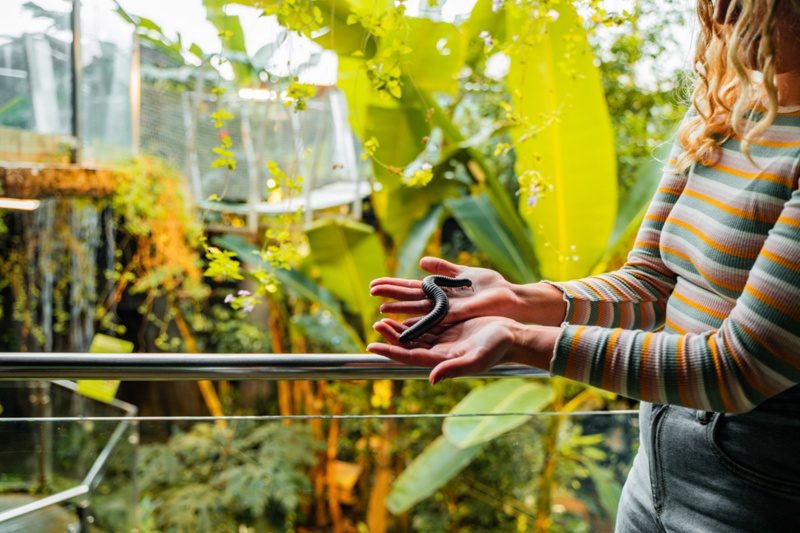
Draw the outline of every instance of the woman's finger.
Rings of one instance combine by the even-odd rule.
[[[422,300],[403,302],[388,302],[381,305],[379,309],[381,313],[388,314],[426,315],[433,309],[433,304],[430,300],[426,300]]]
[[[389,284],[380,284],[370,287],[370,296],[391,298],[397,300],[422,300],[427,298],[420,286],[411,287]]]
[[[480,374],[486,370],[487,364],[473,352],[460,356],[444,360],[433,369],[429,376],[429,382],[433,385],[445,379],[451,379],[464,376]]]
[[[440,258],[432,257],[423,257],[420,261],[420,267],[424,270],[432,274],[453,277],[457,277],[467,267],[460,266]]]
[[[412,288],[421,288],[421,281],[413,279],[386,277],[382,277],[372,280],[370,283],[370,288],[376,287],[382,285]]]
[[[436,335],[429,333],[424,334],[414,341],[403,343],[399,342],[399,336],[409,327],[406,323],[401,324],[391,319],[384,319],[374,324],[373,328],[379,333],[391,344],[402,346],[409,348],[416,347],[429,347],[436,339]]]
[[[382,355],[400,363],[412,366],[431,367],[436,365],[442,360],[441,356],[436,355],[426,348],[415,348],[411,349],[401,346],[383,343],[372,343],[367,346],[368,351],[377,355]]]

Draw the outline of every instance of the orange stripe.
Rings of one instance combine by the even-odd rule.
[[[727,381],[723,375],[722,366],[714,337],[710,335],[709,340],[709,344],[712,354],[712,361],[713,361],[717,378],[717,387],[721,397],[725,410],[729,412],[733,410],[733,405],[730,400],[727,389]]]
[[[593,293],[597,296],[601,303],[605,302],[606,298],[597,290],[591,285],[584,281],[580,280],[580,283],[586,287]],[[605,315],[607,314],[603,305],[597,305],[598,312],[597,321],[599,325],[604,325]]]
[[[567,375],[564,377],[569,377],[574,376],[576,372],[574,367],[577,362],[578,357],[575,356],[574,353],[579,343],[581,334],[586,328],[586,326],[579,326],[576,330],[572,340],[570,344],[570,352],[565,371]]]
[[[666,326],[670,327],[673,331],[682,335],[683,335],[689,332],[688,331],[678,326],[672,321],[666,318],[665,322]]]
[[[686,395],[687,394],[685,390],[687,386],[688,379],[686,377],[686,361],[684,355],[683,342],[683,338],[680,338],[676,346],[676,363],[678,378],[676,383],[680,400],[683,405],[692,405],[691,398]]]
[[[709,246],[730,255],[747,259],[754,259],[758,254],[757,252],[746,254],[739,253],[738,249],[733,247],[727,246],[710,239],[690,224],[678,219],[670,217],[667,221],[672,224],[683,228],[693,234]]]
[[[617,340],[621,331],[620,329],[615,329],[610,338],[606,350],[602,378],[602,388],[610,391],[612,387],[611,374],[611,365],[610,363],[613,359],[613,351],[616,346]]]
[[[701,270],[698,265],[685,254],[674,249],[662,245],[660,250],[690,262],[698,272],[701,275],[715,284],[721,287],[735,291],[741,291],[741,286],[725,282]]]
[[[661,400],[661,399],[657,397],[657,392],[648,388],[647,378],[650,374],[647,365],[649,361],[648,354],[650,344],[654,333],[650,332],[645,335],[642,350],[642,358],[640,368],[640,377],[639,394],[642,400],[646,401],[657,402]]]
[[[796,227],[800,227],[800,220],[797,220],[797,219],[784,216],[780,216],[775,224],[780,223],[781,223]]]
[[[673,292],[673,297],[696,310],[708,315],[710,315],[723,321],[728,316],[724,314],[711,308],[690,300],[684,296],[676,292]]]
[[[747,335],[773,356],[782,361],[796,368],[800,367],[800,362],[796,357],[792,357],[784,352],[786,351],[768,344],[768,339],[763,339],[740,322],[736,322]]]
[[[727,338],[723,335],[722,338],[726,350],[729,354],[735,365],[743,376],[748,385],[756,390],[764,396],[768,397],[770,394],[751,381],[749,372],[745,371],[744,367],[741,362],[737,353],[731,347],[728,342]]]
[[[762,291],[759,290],[749,283],[745,286],[744,290],[748,292],[760,301],[800,322],[800,313],[797,308],[798,307],[788,305],[785,303],[776,299]]]
[[[714,199],[708,196],[695,191],[685,190],[683,195],[695,198],[711,205],[721,210],[748,220],[755,220],[761,222],[773,222],[773,217],[766,213],[759,213],[735,208]]]
[[[716,163],[708,167],[709,168],[722,172],[734,175],[739,177],[751,179],[758,179],[778,183],[783,185],[787,185],[787,183],[791,178],[777,174],[757,172],[749,172],[731,167],[722,165],[718,163]],[[800,146],[799,142],[796,146]]]
[[[768,259],[786,268],[793,270],[793,271],[800,272],[800,262],[792,261],[791,260],[778,255],[766,249],[762,249],[761,254]]]
[[[800,141],[791,141],[787,142],[775,141],[771,141],[764,139],[757,139],[749,142],[751,144],[761,146],[776,148],[800,147]],[[742,141],[742,138],[736,135],[733,135],[730,137],[738,141]]]
[[[650,220],[661,221],[666,219],[668,214],[669,214],[667,210],[662,210],[665,212],[662,214],[647,213],[644,217],[644,220]]]

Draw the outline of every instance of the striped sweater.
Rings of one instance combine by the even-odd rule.
[[[645,401],[677,405],[717,412],[744,412],[800,382],[800,192],[797,185],[800,172],[800,108],[780,108],[778,117],[749,149],[755,165],[743,154],[738,138],[725,141],[719,161],[708,167],[697,163],[686,173],[678,173],[674,165],[679,148],[675,149],[625,264],[619,271],[555,285],[563,291],[568,310],[551,365],[552,373]]]

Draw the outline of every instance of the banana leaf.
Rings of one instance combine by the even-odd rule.
[[[418,277],[420,270],[418,264],[432,236],[439,229],[444,212],[443,205],[436,205],[426,215],[411,226],[408,236],[404,241],[397,254],[398,258],[398,265],[396,269],[395,276],[403,278],[411,278]]]
[[[348,219],[323,219],[314,223],[305,230],[311,251],[310,255],[324,285],[329,290],[346,305],[349,310],[361,318],[364,339],[371,330],[378,304],[369,293],[370,280],[387,275],[385,252],[377,234],[371,226]]]
[[[333,324],[329,326],[326,335],[339,337],[342,341],[342,346],[356,347],[349,353],[363,353],[366,349],[364,341],[360,336],[350,325],[344,316],[339,300],[331,293],[320,286],[297,270],[273,269],[261,260],[259,248],[243,240],[240,236],[232,235],[223,235],[213,238],[214,244],[236,253],[238,258],[245,264],[257,269],[263,269],[274,272],[280,284],[295,294],[316,304],[332,318]]]
[[[473,390],[450,412],[461,415],[485,413],[489,416],[461,417],[447,418],[443,425],[443,434],[457,448],[462,449],[486,443],[530,420],[530,415],[514,413],[526,413],[539,412],[553,402],[553,390],[549,383],[519,379],[503,379]]]
[[[430,496],[438,489],[447,483],[470,463],[485,445],[481,444],[467,448],[459,448],[455,446],[444,436],[440,436],[425,449],[400,475],[394,482],[390,491],[385,500],[386,507],[394,514],[399,514],[404,512],[420,501]]]
[[[540,277],[535,264],[530,264],[525,257],[525,253],[500,219],[494,206],[485,193],[475,197],[469,196],[448,200],[445,204],[468,237],[479,249],[487,255],[492,263],[506,278],[515,283],[526,283],[537,281]]]
[[[603,253],[616,218],[617,194],[617,175],[611,123],[599,72],[580,20],[570,2],[553,4],[550,16],[533,17],[539,5],[526,11],[506,3],[508,34],[519,37],[511,46],[511,64],[508,80],[514,111],[521,119],[524,126],[515,131],[518,177],[528,171],[537,172],[554,190],[544,193],[533,208],[527,206],[531,191],[521,191],[521,211],[535,237],[534,244],[544,278],[564,280],[585,275]]]

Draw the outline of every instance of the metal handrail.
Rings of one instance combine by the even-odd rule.
[[[111,379],[144,381],[167,380],[329,380],[426,379],[431,369],[403,365],[381,356],[366,354],[155,354],[75,353],[64,352],[60,353],[0,353],[0,380]],[[546,377],[549,373],[529,366],[508,364],[498,366],[476,377]]]

